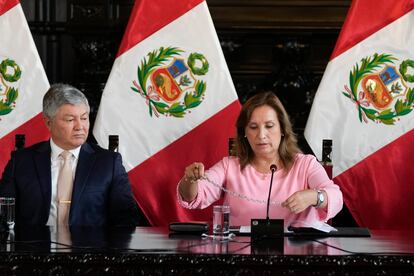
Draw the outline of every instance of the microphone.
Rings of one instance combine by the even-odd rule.
[[[271,177],[269,191],[267,202],[267,206],[266,219],[269,220],[269,213],[270,201],[270,197],[272,188],[273,178],[275,171],[277,170],[277,166],[274,164],[273,163],[270,167],[271,173]]]
[[[284,219],[269,219],[270,197],[273,183],[273,179],[275,171],[277,170],[277,166],[273,164],[270,166],[271,174],[267,204],[266,219],[259,219],[251,218],[251,239],[254,241],[259,241],[265,239],[280,239],[284,234]]]

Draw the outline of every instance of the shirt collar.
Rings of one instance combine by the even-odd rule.
[[[51,158],[54,159],[58,158],[60,154],[65,150],[61,148],[55,144],[52,138],[50,139],[51,153]],[[69,150],[75,157],[75,159],[78,159],[80,151],[81,146],[78,147],[74,149],[70,150]]]

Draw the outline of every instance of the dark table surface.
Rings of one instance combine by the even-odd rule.
[[[0,275],[214,275],[368,275],[414,275],[414,232],[410,231],[370,230],[371,237],[282,237],[278,239],[252,243],[249,236],[237,236],[229,242],[204,238],[199,235],[184,235],[172,234],[164,227],[114,228],[110,229],[96,228],[79,228],[65,229],[24,227],[10,232],[7,241],[3,239],[0,248]]]
[[[254,254],[305,255],[337,255],[370,254],[385,255],[414,254],[414,231],[370,230],[371,237],[283,237],[277,240],[269,240],[256,244],[252,244],[249,236],[236,236],[230,241],[215,240],[210,238],[202,238],[200,234],[177,234],[171,233],[165,227],[110,228],[95,228],[91,227],[64,229],[60,229],[45,227],[38,228],[32,227],[26,227],[22,229],[17,228],[9,234],[7,242],[2,241],[0,252],[86,252],[109,251],[136,253],[193,254],[241,254],[245,255]]]

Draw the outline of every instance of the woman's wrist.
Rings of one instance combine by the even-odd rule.
[[[316,193],[316,201],[312,206],[316,208],[325,208],[327,205],[327,194],[325,190],[315,189],[314,190]]]
[[[197,182],[197,180],[193,177],[189,177],[184,175],[180,182],[178,189],[179,194],[180,194],[183,199],[184,200],[188,202],[192,201],[196,196],[197,194],[197,188],[194,188],[194,183],[195,185]],[[194,191],[193,189],[194,189],[196,190]]]

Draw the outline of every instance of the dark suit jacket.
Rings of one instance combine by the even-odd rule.
[[[73,226],[97,226],[120,225],[137,225],[140,219],[135,201],[132,195],[128,176],[122,164],[121,154],[106,150],[94,145],[83,144],[80,151],[74,182],[69,220],[69,224]],[[6,167],[0,185],[0,196],[12,196],[16,198],[16,225],[46,225],[49,215],[51,200],[51,153],[50,142],[46,141],[18,151],[13,153],[11,158]]]

